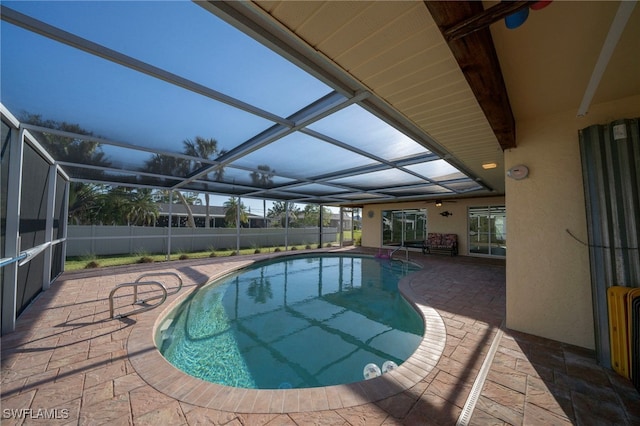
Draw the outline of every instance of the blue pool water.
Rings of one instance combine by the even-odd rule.
[[[351,256],[318,255],[295,257],[259,263],[203,287],[192,295],[163,321],[155,340],[163,356],[178,368],[191,375],[211,382],[237,387],[267,389],[317,387],[363,380],[363,369],[369,362],[380,366],[389,359],[399,365],[415,351],[424,333],[423,320],[398,292],[397,285],[401,277],[420,268],[403,262]]]

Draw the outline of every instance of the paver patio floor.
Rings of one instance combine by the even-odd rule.
[[[434,360],[428,341],[407,362],[402,372],[379,382],[380,386],[358,384],[336,388],[316,388],[299,392],[226,390],[207,395],[208,384],[176,374],[172,366],[155,365],[156,350],[148,344],[155,321],[177,298],[215,277],[274,254],[179,261],[65,273],[18,318],[16,332],[2,337],[2,424],[163,425],[308,425],[410,425],[467,423],[480,425],[491,424],[640,424],[640,396],[629,381],[596,364],[593,351],[505,329],[505,261],[460,256],[456,257],[411,253],[411,259],[424,268],[402,282],[415,305],[424,307],[424,312],[434,312],[444,326],[441,354]],[[109,319],[109,293],[118,283],[134,281],[143,271],[178,271],[185,281],[184,289],[159,308],[122,319]],[[125,309],[123,299],[116,298],[117,309]],[[475,385],[478,376],[486,380]]]

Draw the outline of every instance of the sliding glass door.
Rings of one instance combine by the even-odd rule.
[[[382,221],[383,245],[399,246],[407,242],[423,241],[426,239],[427,225],[426,209],[408,209],[406,210],[386,210],[382,212]]]
[[[468,220],[469,224],[469,253],[473,254],[502,257],[506,256],[506,211],[505,206],[486,206],[481,207],[470,207]]]

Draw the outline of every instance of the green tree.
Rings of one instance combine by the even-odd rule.
[[[285,227],[287,219],[287,210],[288,212],[288,217],[289,227],[296,227],[301,212],[300,208],[291,202],[285,201],[277,201],[279,202],[274,202],[272,207],[269,211],[267,216],[271,219],[273,226],[280,227]]]
[[[38,140],[52,157],[57,161],[64,161],[72,163],[85,164],[96,166],[107,167],[111,165],[99,143],[95,141],[88,141],[79,137],[62,136],[44,131],[32,131]],[[70,185],[69,198],[69,209],[68,218],[69,222],[77,224],[90,224],[94,223],[97,207],[96,203],[99,196],[107,187],[104,185],[80,183],[75,182]],[[93,136],[93,133],[84,129],[78,124],[43,119],[41,115],[28,113],[21,117],[22,122],[33,125],[67,132],[79,135]],[[94,169],[86,169],[86,178],[94,178],[99,180],[103,175],[102,171]]]
[[[167,176],[186,176],[189,172],[190,169],[188,161],[184,159],[160,154],[155,154],[145,163],[144,170],[152,173],[161,174]],[[187,214],[187,227],[195,227],[195,222],[192,210],[190,206],[192,205],[182,192],[183,191],[176,190],[174,192],[180,201],[185,207]]]
[[[239,199],[235,197],[231,197],[224,203],[225,211],[225,220],[227,227],[235,227],[239,208],[239,214],[240,224],[247,224],[249,221],[247,212],[246,207],[241,201],[238,203]]]
[[[249,174],[253,184],[253,185],[265,189],[273,187],[273,178],[275,175],[275,170],[271,169],[271,167],[267,165],[258,165],[257,168],[260,172],[254,171]],[[266,220],[267,214],[266,203],[266,199],[263,198],[263,211],[264,225],[266,228]]]
[[[330,209],[319,205],[313,204],[307,204],[304,209],[303,222],[305,226],[318,226],[319,220],[320,210],[322,207],[322,217],[323,219],[322,226],[329,226],[332,214]]]
[[[187,140],[183,141],[184,149],[184,153],[191,156],[206,159],[212,159],[224,153],[225,151],[219,151],[217,141],[211,138],[207,139],[197,135],[194,140]],[[210,228],[210,214],[209,210],[210,204],[210,198],[209,193],[205,192],[204,194],[205,202],[205,228]],[[209,167],[210,165],[195,161],[192,161],[189,168],[192,173],[197,170],[203,167]],[[215,169],[214,176],[214,180],[219,181],[223,178],[224,169],[221,167]]]

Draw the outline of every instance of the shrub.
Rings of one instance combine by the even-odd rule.
[[[277,246],[274,250],[274,252],[279,252],[282,250],[278,247]]]
[[[293,250],[297,250],[298,249],[297,246],[292,246],[291,248],[292,252]]]
[[[312,246],[308,244],[305,246],[305,249],[312,249]]]
[[[153,258],[152,258],[148,256],[144,256],[140,258],[137,263],[152,263],[154,262]]]
[[[215,257],[217,256],[215,252],[212,251],[209,256],[210,257]]]
[[[97,268],[100,266],[98,262],[94,260],[92,260],[85,265],[85,269],[88,269]]]
[[[254,254],[260,254],[261,252],[262,251],[258,248],[257,247],[254,251]]]
[[[185,260],[189,259],[189,256],[186,254],[182,254],[179,256],[179,260]]]

